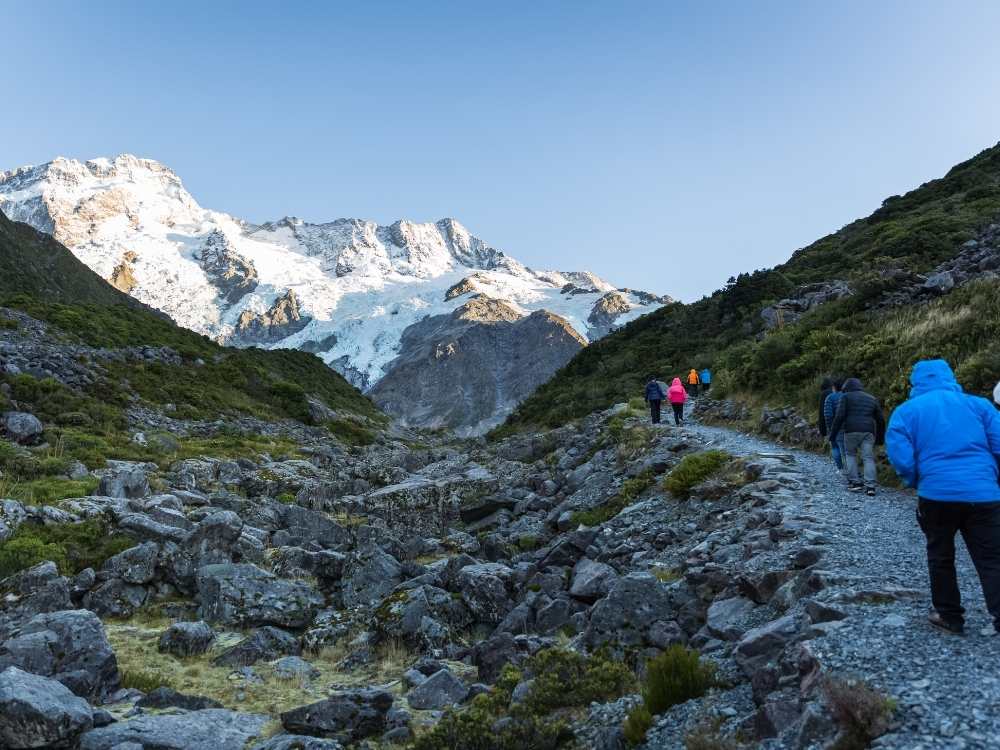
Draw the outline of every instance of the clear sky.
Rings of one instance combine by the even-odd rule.
[[[292,214],[314,222],[349,217],[426,220],[454,216],[487,241],[532,266],[593,270],[616,283],[692,299],[711,291],[736,272],[776,264],[807,243],[876,208],[884,197],[910,189],[1000,140],[1000,2],[861,1],[731,2],[291,2],[0,2],[4,30],[0,44],[0,170],[65,156],[84,159],[126,152],[159,160],[176,170],[199,203],[258,222]]]

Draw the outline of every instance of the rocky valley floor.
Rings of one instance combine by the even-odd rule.
[[[972,566],[963,553],[959,570],[971,617],[968,638],[947,637],[930,629],[922,541],[909,495],[889,490],[872,499],[847,492],[826,459],[721,428],[650,426],[642,413],[623,405],[559,429],[489,441],[450,442],[438,435],[382,431],[370,444],[348,445],[318,430],[284,429],[280,447],[205,441],[204,456],[169,458],[147,463],[115,461],[85,474],[92,494],[42,502],[0,501],[0,591],[0,747],[109,749],[413,747],[462,749],[625,748],[989,748],[1000,744],[1000,638],[992,636]],[[147,442],[172,421],[135,408],[131,428]],[[76,535],[99,534],[108,546],[82,560]],[[30,443],[30,419],[19,417],[9,437]],[[230,435],[238,424],[199,426]]]

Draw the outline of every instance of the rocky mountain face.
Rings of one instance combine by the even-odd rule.
[[[459,425],[459,433],[475,434],[497,425],[528,395],[588,342],[562,318],[541,309],[524,317],[507,303],[477,294],[448,315],[431,316],[404,330],[399,355],[389,366],[388,374],[376,383],[369,395],[389,413],[403,414],[402,423],[413,426],[441,427]]]
[[[293,218],[257,225],[199,206],[173,171],[154,161],[126,155],[82,163],[61,158],[43,165],[0,172],[0,211],[53,235],[95,272],[138,300],[166,313],[180,325],[233,345],[303,349],[315,353],[362,389],[371,389],[390,372],[394,362],[414,362],[402,349],[405,331],[427,318],[451,315],[475,293],[503,301],[522,318],[542,309],[562,320],[587,342],[663,304],[668,299],[632,290],[619,290],[588,272],[534,271],[473,235],[453,218],[426,225],[403,220],[387,226],[353,218],[313,224]],[[413,399],[393,399],[391,408],[414,424],[441,395],[436,392]],[[489,387],[500,394],[494,402],[506,408],[521,392],[502,385],[500,375]],[[554,349],[540,356],[537,365],[544,378],[564,363],[552,355]],[[466,429],[484,422],[477,411],[452,410],[450,419],[466,413],[474,422],[448,422]],[[481,382],[489,373],[471,375]]]

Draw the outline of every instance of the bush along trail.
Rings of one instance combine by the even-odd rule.
[[[135,392],[125,420],[106,426],[101,440],[37,395],[23,375],[6,385],[4,475],[38,476],[0,508],[0,748],[274,750],[401,746],[427,750],[686,748],[993,748],[1000,733],[999,639],[977,633],[987,623],[968,562],[960,568],[973,617],[968,639],[949,638],[928,630],[922,548],[910,496],[889,491],[872,500],[845,493],[823,458],[702,424],[649,427],[644,410],[622,404],[552,430],[520,433],[496,441],[456,441],[365,421],[364,432],[299,424],[289,415],[190,417]],[[45,382],[69,411],[98,414],[66,378]]]

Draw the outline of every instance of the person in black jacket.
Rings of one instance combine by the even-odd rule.
[[[649,406],[650,410],[652,424],[659,424],[661,420],[661,403],[666,397],[665,389],[656,376],[652,376],[647,383],[645,387],[644,394],[645,400]]]
[[[834,380],[830,377],[825,377],[822,382],[821,387],[821,391],[819,399],[818,420],[817,425],[822,437],[827,437],[829,429],[829,425],[825,415],[825,404],[827,398],[833,390]]]
[[[850,490],[855,492],[866,491],[870,497],[876,494],[876,469],[874,455],[874,446],[884,443],[885,429],[885,420],[879,401],[863,390],[862,382],[856,378],[850,378],[844,383],[842,396],[837,406],[837,411],[829,431],[831,441],[836,440],[842,430],[844,434],[845,466]],[[859,476],[857,455],[860,451],[864,468],[863,483]]]

